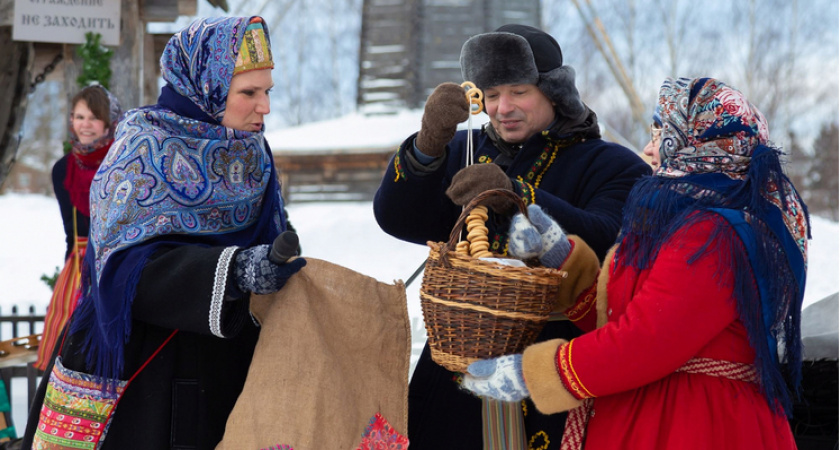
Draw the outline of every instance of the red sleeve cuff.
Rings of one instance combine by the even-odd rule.
[[[572,351],[575,340],[574,339],[568,343],[558,346],[555,361],[557,367],[557,371],[564,386],[567,391],[578,400],[595,397],[583,384],[575,372],[572,360]]]

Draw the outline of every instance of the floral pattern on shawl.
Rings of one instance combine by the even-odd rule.
[[[769,137],[766,121],[762,114],[747,101],[744,95],[716,80],[710,80],[697,92],[689,106],[690,90],[687,79],[667,80],[660,90],[660,113],[662,117],[662,141],[660,149],[661,165],[657,172],[659,176],[675,178],[689,174],[722,173],[734,179],[741,179],[745,177],[751,154],[758,144],[768,144]]]
[[[149,108],[131,111],[119,126],[116,140],[96,176],[91,189],[92,212],[91,235],[96,255],[96,271],[99,276],[110,255],[114,252],[162,235],[194,235],[226,233],[242,229],[254,222],[260,214],[264,191],[269,181],[272,161],[265,148],[262,133],[234,132],[236,139],[226,139],[231,129],[183,117],[165,109]]]
[[[719,240],[729,241],[743,249],[720,257],[727,258],[724,269],[734,274],[733,295],[739,318],[746,328],[750,344],[757,354],[754,361],[762,391],[771,408],[791,413],[792,404],[789,385],[796,389],[801,379],[801,345],[800,314],[806,278],[809,223],[807,208],[781,167],[782,151],[770,144],[766,121],[761,113],[738,91],[713,78],[666,80],[660,91],[659,108],[663,129],[660,148],[661,166],[653,176],[641,179],[634,186],[627,200],[615,261],[641,269],[650,268],[664,242],[685,227],[711,213],[724,219],[701,250],[689,257],[689,262],[703,252],[714,251]]]
[[[117,128],[114,145],[94,178],[91,193],[91,236],[96,259],[95,266],[98,280],[109,257],[114,252],[163,235],[203,235],[228,233],[246,228],[257,220],[271,172],[271,157],[267,150],[262,132],[241,131],[183,116],[158,105],[130,110]],[[161,57],[162,76],[176,91],[214,119],[221,120],[241,41],[251,18],[247,17],[198,19],[170,39]],[[280,227],[281,219],[275,216],[275,223]]]
[[[218,19],[200,19],[170,39],[161,61],[163,78],[172,81],[163,88],[157,104],[129,111],[117,127],[114,143],[95,176],[90,190],[91,220],[89,247],[82,271],[82,294],[69,333],[82,336],[81,344],[90,372],[109,378],[116,378],[122,375],[125,345],[130,336],[133,304],[143,269],[150,256],[162,246],[202,245],[229,248],[271,243],[286,227],[280,188],[269,149],[262,132],[249,132],[224,127],[217,118],[222,116],[227,93],[220,90],[230,86],[236,55],[230,48],[238,46],[252,17],[233,17]],[[192,34],[190,54],[184,54],[183,39]],[[171,82],[186,81],[188,75],[197,82],[180,84],[177,93]],[[201,108],[217,104],[212,117]]]
[[[678,178],[693,174],[716,173],[722,174],[734,180],[744,180],[747,176],[748,168],[754,152],[758,146],[770,144],[768,126],[763,114],[738,91],[715,79],[708,79],[703,83],[694,84],[690,78],[667,79],[660,89],[659,104],[663,130],[660,149],[661,165],[655,176],[670,178]],[[788,180],[783,180],[784,186],[770,185],[761,191],[764,198],[782,211],[787,229],[798,245],[803,258],[807,260],[807,219],[794,188]]]
[[[193,22],[185,29],[175,34],[168,43],[161,57],[162,78],[181,95],[190,99],[204,112],[218,121],[223,117],[231,79],[234,74],[235,64],[250,17],[223,18],[201,18]],[[270,38],[266,29],[265,35],[270,47]]]

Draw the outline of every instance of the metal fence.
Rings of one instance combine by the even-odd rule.
[[[21,337],[32,335],[42,331],[45,318],[43,314],[37,314],[34,306],[30,306],[25,311],[15,305],[7,312],[0,308],[0,341],[12,340]],[[12,423],[11,403],[12,378],[25,378],[27,388],[27,407],[32,404],[37,387],[38,378],[43,373],[32,365],[38,352],[33,351],[31,358],[21,361],[4,365],[0,356],[0,377],[5,385],[10,402],[10,410],[6,415],[6,423]]]

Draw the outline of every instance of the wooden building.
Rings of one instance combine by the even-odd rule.
[[[12,36],[14,20],[14,0],[0,0],[0,96],[3,100],[0,104],[0,185],[2,185],[14,162],[19,144],[21,127],[31,89],[36,88],[38,81],[44,79],[63,80],[68,98],[78,91],[76,79],[81,72],[81,59],[76,53],[77,45],[36,42],[13,41]],[[119,99],[124,110],[155,102],[158,94],[159,60],[164,45],[171,35],[157,36],[146,31],[146,24],[150,22],[172,22],[182,15],[196,15],[198,0],[103,0],[120,2],[120,44],[112,48],[114,52],[111,62],[112,76],[109,89]],[[227,11],[227,0],[205,0],[210,4]]]
[[[540,0],[364,0],[360,48],[357,103],[361,110],[373,113],[387,112],[406,107],[412,108],[421,107],[436,85],[446,81],[459,82],[463,80],[460,69],[460,53],[463,43],[471,36],[493,30],[504,24],[515,23],[540,27]]]
[[[357,99],[357,110],[368,115],[392,115],[403,110],[421,108],[434,87],[445,81],[461,81],[459,57],[461,46],[472,35],[490,31],[507,22],[540,26],[540,0],[363,0]],[[77,45],[11,41],[14,0],[0,0],[0,96],[11,100],[0,105],[0,186],[14,161],[29,90],[39,74],[63,81],[68,96],[77,91],[76,79],[80,72],[80,60],[75,51]],[[278,164],[289,176],[284,185],[295,188],[292,199],[371,199],[386,165],[401,139],[392,142],[349,150],[340,146],[305,150],[284,146],[283,140],[271,144]],[[121,44],[115,48],[111,66],[113,73],[110,87],[125,109],[155,102],[158,94],[159,57],[171,34],[157,35],[146,32],[146,23],[174,21],[179,15],[195,15],[198,0],[106,0],[121,2]],[[226,0],[205,0],[210,4],[227,10]],[[403,137],[419,129],[419,121]],[[55,69],[45,74],[47,68]]]
[[[265,136],[273,152],[276,166],[279,172],[285,199],[290,202],[319,201],[363,201],[372,199],[381,181],[383,173],[393,154],[403,140],[419,129],[422,111],[416,110],[403,110],[398,113],[368,116],[358,113],[334,119],[268,132]]]
[[[323,142],[341,119],[284,130],[267,135],[281,174],[286,198],[290,201],[341,200],[371,200],[374,195],[392,155],[403,140],[419,129],[423,104],[436,85],[446,81],[461,82],[460,51],[464,42],[473,35],[491,31],[506,23],[518,23],[540,27],[540,0],[364,0],[360,44],[357,107],[359,114],[370,116],[367,122],[355,126],[354,135],[372,138],[367,144],[359,144],[349,148],[343,142],[327,143]],[[317,138],[322,143],[316,148],[302,148],[298,143],[303,139],[288,139],[298,132],[308,133],[313,141]],[[388,134],[388,139],[375,139],[373,136]],[[365,142],[354,137],[351,141]]]

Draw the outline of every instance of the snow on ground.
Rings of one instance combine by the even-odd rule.
[[[371,202],[292,203],[288,208],[291,221],[298,230],[305,255],[330,261],[389,283],[397,279],[407,280],[428,255],[427,247],[400,241],[382,232],[375,222]],[[0,196],[0,213],[4,219],[0,223],[0,232],[3,242],[0,260],[0,312],[7,312],[12,305],[33,306],[42,313],[49,301],[51,291],[40,279],[41,274],[51,274],[62,265],[65,245],[58,206],[54,198],[38,195],[7,194]],[[812,239],[809,244],[809,269],[804,307],[838,290],[840,269],[838,265],[838,223],[814,216],[812,220]],[[412,316],[419,316],[419,301],[409,305],[409,311]]]
[[[388,284],[398,280],[407,281],[428,255],[428,247],[400,241],[382,232],[375,222],[371,202],[326,202],[322,203],[297,203],[288,206],[290,218],[299,233],[304,256],[322,259],[344,266]],[[0,196],[0,235],[3,239],[0,257],[0,312],[7,313],[14,304],[25,309],[32,305],[40,313],[44,313],[52,291],[40,280],[41,274],[50,274],[63,265],[65,243],[58,206],[53,198],[37,195],[8,194]],[[838,291],[840,268],[838,264],[838,223],[812,216],[812,231],[813,239],[810,243],[810,259],[804,307]],[[416,361],[425,338],[419,302],[420,277],[407,290],[409,315],[412,321],[413,344],[412,363]],[[26,420],[21,412],[26,409],[25,387],[22,379],[14,381],[13,390],[13,408],[18,429],[21,433]],[[2,340],[10,338],[8,330],[3,330]]]

